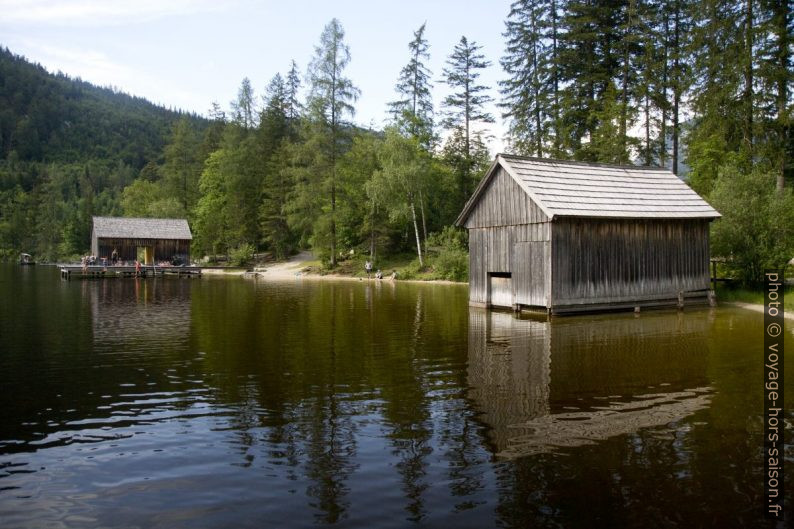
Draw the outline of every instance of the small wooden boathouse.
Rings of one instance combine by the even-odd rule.
[[[172,261],[175,257],[185,264],[190,263],[190,247],[192,235],[186,219],[131,218],[113,217],[100,217],[94,216],[91,239],[91,252],[99,259],[105,258],[110,263],[113,250],[116,250],[119,261],[131,263],[138,259],[139,250],[143,257],[140,261],[146,265],[153,265],[160,261]]]
[[[455,223],[468,229],[470,260],[469,279],[470,303],[476,306],[544,309],[551,313],[627,309],[649,306],[679,305],[710,300],[709,249],[709,223],[721,215],[674,174],[662,168],[610,165],[521,157],[499,154]]]

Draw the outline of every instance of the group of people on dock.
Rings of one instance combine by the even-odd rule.
[[[94,255],[86,255],[81,257],[81,266],[84,273],[87,272],[89,266],[97,266],[108,267],[108,258],[104,257],[98,258]],[[115,247],[111,253],[110,262],[110,266],[128,266],[130,265],[119,258],[119,253]],[[137,260],[134,261],[135,273],[136,276],[140,276],[142,272],[141,263]]]

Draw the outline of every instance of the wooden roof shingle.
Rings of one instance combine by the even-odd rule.
[[[132,218],[114,217],[98,217],[93,217],[94,235],[98,238],[160,239],[183,240],[193,240],[187,220],[183,219]]]
[[[561,217],[650,218],[662,219],[677,218],[696,218],[711,219],[721,217],[719,213],[673,173],[663,168],[612,165],[523,157],[499,154],[494,163],[456,221],[459,226],[464,223],[500,165],[550,218]]]

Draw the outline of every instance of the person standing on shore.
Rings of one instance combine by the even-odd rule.
[[[365,263],[365,270],[369,279],[371,279],[372,266],[372,262],[368,260]]]

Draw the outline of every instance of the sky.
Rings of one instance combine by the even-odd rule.
[[[381,128],[387,118],[387,103],[397,98],[394,89],[398,74],[409,58],[407,46],[417,28],[426,22],[436,112],[448,89],[440,80],[446,58],[463,35],[483,46],[482,52],[493,64],[481,74],[481,82],[491,87],[491,96],[498,100],[497,83],[504,75],[498,62],[504,48],[504,23],[511,0],[404,0],[397,2],[350,0],[294,0],[290,1],[250,0],[105,0],[0,0],[0,44],[54,72],[59,71],[102,86],[110,86],[165,106],[205,114],[214,100],[227,110],[243,78],[248,76],[259,96],[275,73],[286,73],[293,58],[304,75],[324,26],[334,17],[340,20],[352,56],[346,74],[361,91],[354,121],[363,126]],[[493,153],[502,149],[505,129],[495,104],[489,109],[498,122],[488,127],[495,138],[489,145]]]

